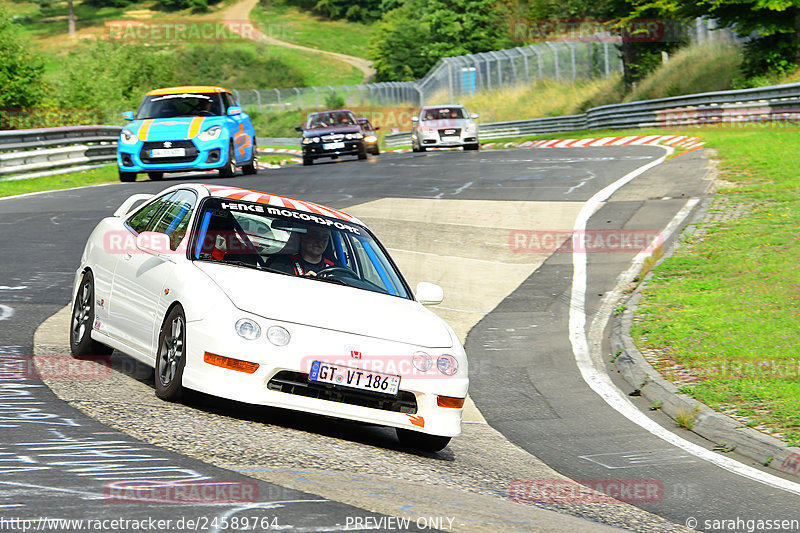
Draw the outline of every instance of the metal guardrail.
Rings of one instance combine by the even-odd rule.
[[[116,143],[122,128],[118,126],[97,125],[20,130],[0,131],[0,180],[22,179],[45,176],[98,167],[116,158]]]
[[[591,129],[617,129],[655,127],[681,127],[689,125],[754,122],[800,121],[800,83],[732,91],[723,91],[603,106],[590,109],[585,114],[479,124],[479,135],[482,140],[487,140]],[[30,178],[98,167],[97,163],[115,160],[116,144],[121,126],[78,126],[28,130],[0,131],[0,180]],[[390,133],[383,138],[388,148],[411,145],[410,132]],[[271,139],[277,144],[300,142],[292,139]]]
[[[618,104],[602,106],[590,109],[585,114],[479,124],[479,135],[482,140],[486,140],[591,129],[617,129],[659,127],[680,127],[690,125],[753,122],[800,121],[800,83],[739,90],[714,92]],[[385,141],[387,148],[410,145],[410,132],[386,134]]]

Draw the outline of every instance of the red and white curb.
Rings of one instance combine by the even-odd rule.
[[[637,136],[625,136],[573,139],[555,139],[534,141],[497,143],[492,142],[481,144],[481,149],[510,148],[554,148],[577,147],[619,146],[630,145],[666,145],[676,147],[688,151],[701,148],[705,143],[696,137],[677,135],[641,135]],[[384,151],[401,153],[410,152],[412,149],[393,149]]]

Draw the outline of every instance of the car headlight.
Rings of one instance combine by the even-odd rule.
[[[413,366],[421,372],[426,372],[431,369],[433,365],[433,360],[427,353],[420,351],[414,353],[413,358]]]
[[[244,318],[236,321],[235,327],[237,334],[241,337],[247,340],[255,340],[259,338],[261,333],[260,325],[251,319]]]
[[[359,139],[363,138],[363,137],[362,133],[348,133],[350,134],[346,134],[345,137],[347,139]]]
[[[267,331],[267,337],[269,341],[273,344],[277,346],[283,346],[287,345],[291,341],[291,337],[288,331],[284,328],[280,326],[271,326]]]
[[[121,143],[131,145],[137,143],[139,140],[137,136],[129,129],[126,128],[121,131],[120,138]]]
[[[448,355],[444,355],[437,358],[437,368],[439,372],[445,375],[451,376],[455,374],[457,370],[458,365],[454,357]]]
[[[302,143],[303,145],[309,144],[316,143],[320,142],[320,138],[318,137],[309,138],[311,137],[307,138],[303,138]]]
[[[369,143],[372,143],[377,142],[378,139],[377,136],[373,135],[369,135],[365,137],[365,141]]]
[[[206,141],[211,141],[215,140],[220,137],[222,130],[221,126],[213,126],[200,133],[197,137],[199,140]]]

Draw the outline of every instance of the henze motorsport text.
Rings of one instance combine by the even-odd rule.
[[[300,220],[313,222],[321,225],[332,226],[340,230],[346,230],[355,234],[360,235],[360,230],[356,227],[330,220],[311,214],[273,207],[257,205],[237,203],[229,203],[223,202],[219,205],[224,209],[235,211],[239,211],[259,213],[265,213],[271,215],[275,215],[294,218]]]

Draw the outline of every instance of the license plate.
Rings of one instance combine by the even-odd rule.
[[[345,145],[344,142],[334,142],[332,143],[327,143],[323,144],[323,149],[327,150],[331,150],[344,148]]]
[[[446,136],[442,137],[442,142],[449,143],[453,143],[460,142],[460,138],[456,136]]]
[[[150,157],[180,157],[185,156],[185,148],[162,148],[158,149],[154,149],[150,150]]]
[[[397,395],[399,389],[400,377],[395,375],[385,374],[368,370],[348,367],[317,361],[313,361],[308,381],[322,382],[344,387],[393,395]]]

